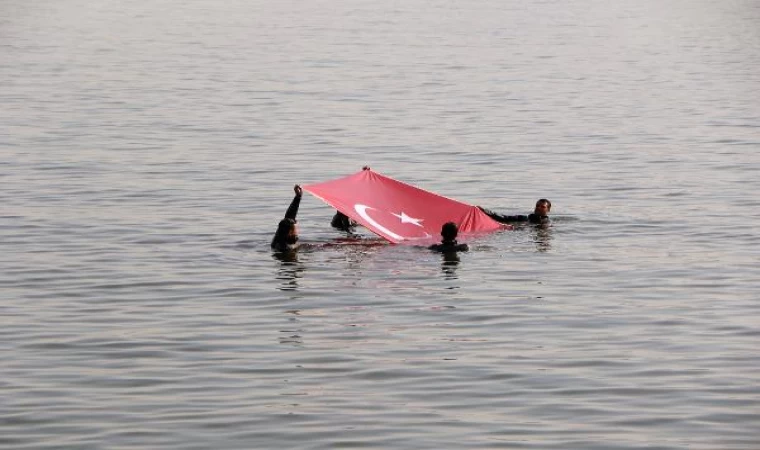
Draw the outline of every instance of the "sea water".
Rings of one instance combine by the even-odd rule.
[[[0,1],[0,424],[0,447],[11,449],[337,449],[757,449],[760,444],[760,196],[760,3],[740,0],[546,1],[223,1],[27,2]],[[273,256],[268,243],[293,194],[292,187],[355,173],[361,166],[461,201],[512,214],[528,214],[539,197],[553,201],[551,228],[524,227],[468,241],[471,250],[452,259],[414,247],[386,245],[364,230],[359,245],[333,245],[343,236],[328,226],[333,209],[306,193],[298,216],[301,240],[313,245],[289,259]]]

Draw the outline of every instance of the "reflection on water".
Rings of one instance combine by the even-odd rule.
[[[278,287],[279,290],[287,291],[298,290],[298,279],[301,278],[305,269],[304,265],[298,260],[298,252],[294,249],[293,251],[279,252],[273,252],[272,257],[280,262],[280,266],[277,272],[276,279],[281,281]]]
[[[552,228],[550,224],[541,224],[537,225],[534,225],[531,234],[532,239],[535,244],[537,251],[542,252],[546,252],[551,250],[551,242],[553,239],[552,232]]]
[[[458,279],[457,273],[456,273],[460,260],[459,256],[457,252],[442,252],[442,258],[441,269],[444,275],[444,280],[453,280]]]
[[[339,238],[330,242],[322,243],[302,243],[296,249],[284,252],[273,252],[272,257],[280,263],[276,277],[280,282],[277,289],[285,291],[293,291],[299,288],[298,280],[303,277],[307,267],[299,258],[299,254],[314,254],[318,253],[325,254],[331,260],[346,260],[349,269],[359,269],[366,258],[372,256],[378,249],[389,246],[387,242],[373,238],[369,239],[359,238]]]

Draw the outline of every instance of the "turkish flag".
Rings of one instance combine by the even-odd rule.
[[[442,224],[452,221],[458,225],[460,234],[488,232],[511,227],[494,221],[475,206],[456,201],[382,175],[370,170],[363,170],[358,173],[334,180],[302,186],[304,190],[310,193],[375,233],[393,243],[420,243],[425,240],[439,241]]]

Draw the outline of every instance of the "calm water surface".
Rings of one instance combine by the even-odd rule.
[[[760,175],[760,3],[751,0],[535,1],[227,1],[32,2],[0,0],[0,448],[271,449],[760,449]],[[299,215],[302,239],[317,246],[288,260],[271,255],[269,241],[292,196],[292,184],[322,181],[355,172],[365,164],[382,173],[469,203],[525,214],[540,196],[553,200],[554,223],[550,229],[522,228],[469,241],[472,250],[453,261],[414,247],[384,245],[367,234],[365,245],[332,245],[341,235],[329,228],[330,208],[307,194]]]

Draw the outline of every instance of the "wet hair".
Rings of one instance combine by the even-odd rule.
[[[456,238],[458,233],[458,229],[457,225],[453,222],[446,222],[442,227],[441,231],[441,235],[444,241],[452,241]]]
[[[354,224],[350,218],[344,214],[339,211],[337,211],[333,218],[331,222],[331,226],[338,229],[345,231],[349,231],[353,228]]]
[[[551,208],[551,203],[548,199],[542,198],[543,199],[539,199],[536,203],[536,207],[537,206],[543,203],[547,204],[550,210]]]
[[[295,226],[296,222],[294,219],[286,218],[280,221],[277,228],[276,232],[271,243],[271,247],[274,248],[283,247],[289,244],[288,237],[291,231]]]

